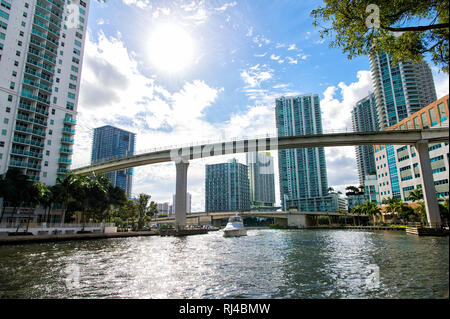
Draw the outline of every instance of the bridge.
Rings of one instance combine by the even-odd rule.
[[[169,148],[111,160],[71,170],[76,174],[82,174],[105,173],[140,166],[168,162],[176,162],[176,193],[175,198],[176,214],[176,228],[180,229],[186,225],[186,209],[187,173],[190,160],[241,153],[304,148],[349,146],[368,145],[413,145],[418,155],[420,165],[420,172],[423,179],[423,189],[425,204],[427,208],[427,216],[431,227],[441,227],[441,221],[438,203],[436,197],[428,148],[428,143],[436,143],[447,142],[449,138],[449,128],[435,128],[422,130],[400,130],[365,132],[353,132],[296,136],[280,137],[269,137],[257,139],[250,139],[197,145],[178,148]]]
[[[330,225],[332,220],[340,216],[355,217],[359,215],[348,214],[344,215],[339,213],[315,212],[303,212],[293,211],[285,212],[275,211],[263,212],[250,211],[246,212],[239,212],[239,216],[243,218],[248,217],[252,217],[273,218],[276,225],[302,228],[317,225],[317,217],[322,216],[328,217],[330,220]],[[227,220],[231,217],[235,216],[236,212],[198,212],[187,215],[187,225],[194,225],[198,226],[205,225],[221,226],[223,220]],[[151,221],[151,224],[175,224],[176,222],[175,217],[168,216],[168,217],[159,218]]]

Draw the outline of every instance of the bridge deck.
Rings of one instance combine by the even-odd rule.
[[[448,128],[434,128],[436,129],[418,130],[388,131],[374,132],[360,132],[329,134],[266,138],[235,141],[200,145],[183,148],[168,149],[156,151],[113,160],[84,167],[73,169],[73,172],[77,174],[89,174],[95,172],[100,172],[105,173],[113,171],[146,165],[175,161],[182,158],[189,160],[232,154],[259,151],[278,150],[304,148],[348,146],[365,145],[412,145],[420,141],[426,141],[430,143],[444,142],[449,140],[449,132]]]

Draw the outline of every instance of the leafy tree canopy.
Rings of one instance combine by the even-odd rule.
[[[391,55],[394,63],[403,60],[410,60],[414,62],[421,62],[425,54],[430,54],[433,62],[442,70],[447,73],[449,72],[449,0],[444,0],[324,0],[326,7],[319,7],[311,12],[314,21],[313,25],[322,28],[319,32],[322,38],[329,37],[334,38],[329,46],[339,48],[351,59],[356,56],[367,55],[372,51],[379,53],[383,51]]]

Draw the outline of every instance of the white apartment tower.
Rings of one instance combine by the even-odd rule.
[[[54,184],[58,176],[62,176],[70,166],[74,139],[79,91],[90,0],[0,0],[0,121],[1,125],[0,146],[0,174],[4,173],[11,167],[20,168],[31,180],[40,181],[50,185]]]

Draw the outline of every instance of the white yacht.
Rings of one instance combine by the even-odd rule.
[[[230,218],[226,226],[223,231],[224,233],[224,237],[231,237],[246,236],[247,232],[244,226],[242,218],[240,217],[236,214],[235,216]]]

